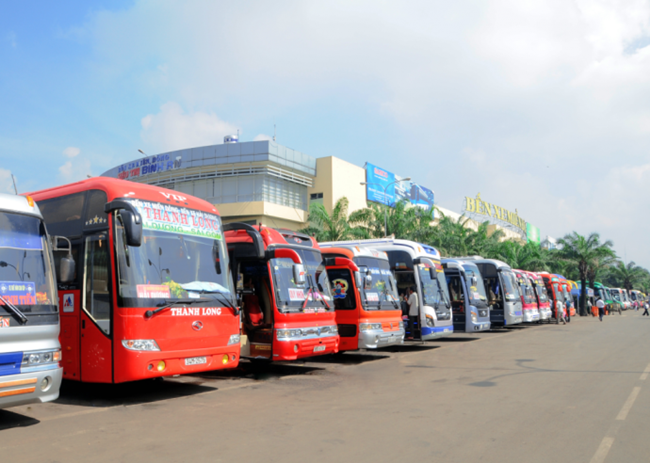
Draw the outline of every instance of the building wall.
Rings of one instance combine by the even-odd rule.
[[[307,220],[307,211],[262,201],[254,201],[246,203],[224,203],[215,205],[221,216],[224,223],[244,221],[247,222],[255,221],[255,224],[262,224],[278,228],[289,228],[295,230],[303,228]]]
[[[317,158],[317,173],[313,187],[308,189],[308,197],[311,198],[312,194],[318,194],[322,193],[322,203],[330,214],[339,198],[345,197],[349,200],[349,206],[348,213],[367,207],[365,188],[361,183],[365,181],[365,169],[333,156]]]

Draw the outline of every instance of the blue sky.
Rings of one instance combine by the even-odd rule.
[[[541,229],[542,235],[560,236],[569,231],[596,232],[615,241],[618,254],[650,268],[645,216],[650,206],[650,79],[650,3],[637,1],[561,0],[510,2],[499,0],[445,2],[360,0],[356,2],[247,1],[241,2],[143,0],[104,2],[0,2],[0,88],[0,191],[10,190],[10,172],[16,176],[21,192],[82,179],[139,156],[137,149],[153,154],[176,148],[220,142],[224,134],[240,129],[242,141],[271,135],[276,123],[278,142],[316,157],[334,155],[361,165],[367,160],[433,189],[441,206],[460,211],[463,197],[480,192],[483,199],[514,211]]]

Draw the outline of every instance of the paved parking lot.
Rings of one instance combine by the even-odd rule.
[[[65,383],[60,399],[50,404],[17,407],[0,412],[0,454],[5,462],[162,461],[349,461],[541,462],[646,462],[650,453],[647,418],[650,407],[650,340],[650,321],[633,312],[620,316],[608,316],[603,323],[593,318],[576,318],[568,325],[533,325],[477,334],[459,333],[438,342],[406,345],[375,352],[346,353],[297,363],[260,365],[245,362],[236,370],[114,386]]]

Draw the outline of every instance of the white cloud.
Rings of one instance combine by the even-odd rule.
[[[62,154],[69,158],[73,158],[80,154],[80,149],[76,147],[70,147],[64,149]]]
[[[15,194],[15,191],[13,181],[11,174],[11,171],[4,169],[0,169],[0,193],[4,193]]]
[[[141,136],[153,152],[221,142],[223,135],[237,131],[235,126],[218,118],[210,109],[224,117],[234,108],[266,124],[278,113],[306,114],[315,131],[362,125],[358,114],[382,115],[387,126],[352,135],[373,140],[354,162],[370,160],[435,189],[437,199],[457,209],[463,196],[481,192],[486,200],[514,209],[547,234],[558,236],[575,229],[584,233],[596,231],[618,243],[637,243],[638,262],[650,267],[650,254],[641,231],[650,225],[644,216],[642,226],[624,226],[616,205],[625,203],[626,213],[647,211],[647,193],[634,195],[625,181],[644,171],[650,139],[650,2],[637,0],[543,0],[520,2],[501,0],[442,2],[421,1],[381,2],[374,0],[316,2],[254,1],[232,6],[217,2],[153,2],[141,0],[128,9],[97,13],[86,27],[93,38],[96,78],[121,84],[126,79],[156,101],[173,101],[142,119]],[[341,100],[335,119],[322,107]],[[409,157],[394,156],[395,145]],[[308,154],[316,147],[296,146]],[[337,137],[336,143],[345,144],[352,141]],[[387,139],[399,132],[400,140]]]
[[[156,114],[150,114],[141,119],[141,137],[151,152],[157,153],[186,148],[222,143],[224,135],[236,134],[239,128],[222,120],[213,113],[199,112],[185,113],[179,104],[170,101],[161,106],[160,111]]]
[[[60,181],[67,183],[79,181],[85,179],[88,175],[92,175],[91,162],[87,159],[78,158],[66,162],[58,168]]]
[[[256,141],[271,140],[272,140],[272,137],[264,134],[259,134],[252,140]]]

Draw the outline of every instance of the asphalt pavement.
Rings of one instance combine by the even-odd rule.
[[[324,461],[385,462],[389,461],[534,463],[587,462],[641,462],[650,460],[650,380],[650,319],[635,311],[606,317],[603,323],[592,317],[576,317],[567,325],[529,325],[476,334],[455,333],[451,338],[422,344],[410,344],[379,351],[354,352],[286,364],[254,365],[244,361],[237,370],[112,386],[64,383],[60,399],[53,403],[0,410],[0,462],[83,462],[106,461],[204,462],[261,461],[303,462]]]

